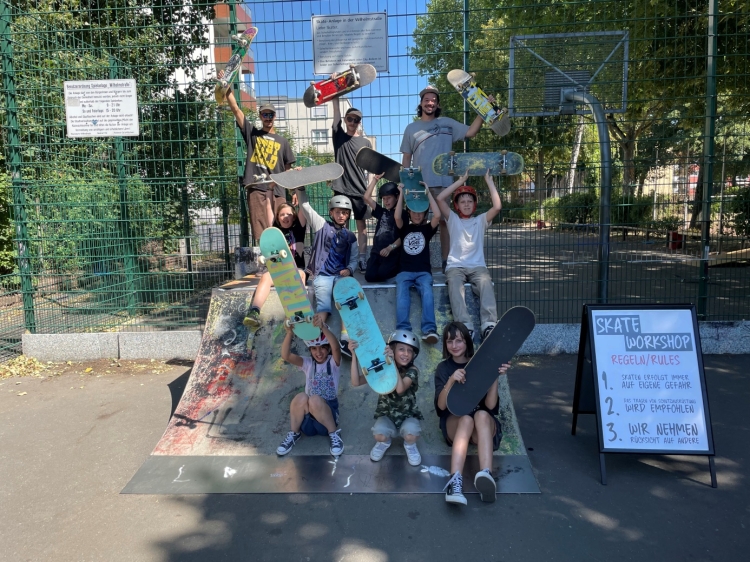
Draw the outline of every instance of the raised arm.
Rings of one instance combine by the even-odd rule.
[[[330,345],[332,357],[337,366],[341,364],[341,352],[339,342],[335,335],[330,330],[327,324],[325,324],[320,316],[317,315],[313,317],[313,324],[320,328]]]
[[[228,103],[230,109],[234,116],[238,126],[242,129],[244,129],[245,123],[245,116],[236,101],[232,87],[230,87],[226,95],[226,99]],[[223,74],[223,71],[221,71],[219,77],[220,79]]]
[[[470,126],[464,138],[471,138],[475,137],[480,130],[484,121],[481,116],[477,115],[477,116]]]
[[[382,178],[384,174],[374,175],[376,174],[370,174],[370,180],[366,189],[363,197],[365,202],[369,206],[374,210],[376,208],[377,204],[375,196],[375,191],[378,181]]]
[[[367,384],[367,380],[361,373],[358,360],[355,351],[358,347],[358,341],[351,339],[349,341],[349,348],[352,353],[351,368],[350,372],[351,384],[354,387],[361,386]]]
[[[430,205],[430,208],[433,214],[430,223],[433,229],[438,226],[442,215],[439,205],[433,197],[430,190],[427,188],[427,193]]]
[[[303,359],[299,356],[291,352],[291,344],[293,332],[291,327],[285,325],[286,333],[285,338],[282,343],[281,350],[281,356],[283,360],[296,366],[301,368],[303,365]]]
[[[404,222],[402,217],[403,213],[404,200],[403,191],[403,184],[399,183],[397,186],[399,191],[399,195],[397,203],[394,212],[394,220],[396,225],[399,230],[403,227]]]
[[[495,185],[489,169],[488,169],[484,177],[490,192],[492,207],[486,212],[486,219],[488,224],[492,222],[492,221],[502,209],[502,205],[500,197]]]
[[[304,189],[297,189],[295,192],[299,206],[299,216],[305,219],[305,224],[309,224],[313,233],[314,233],[321,229],[325,224],[325,219],[318,214],[312,207],[310,203],[307,195]]]
[[[437,203],[442,214],[447,219],[450,214],[450,207],[447,201],[448,201],[451,195],[457,188],[465,183],[468,178],[468,172],[467,172],[456,180],[456,181],[438,195],[437,199]]]
[[[341,122],[340,99],[337,97],[331,100],[332,107],[333,111],[333,120],[332,129],[336,129],[338,125],[340,128]],[[335,79],[336,73],[332,73],[330,76],[331,79]]]

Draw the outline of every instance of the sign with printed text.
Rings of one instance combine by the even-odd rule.
[[[592,355],[596,402],[599,424],[600,448],[601,452],[634,452],[713,453],[713,448],[700,345],[694,308],[688,305],[663,307],[656,306],[647,308],[588,307],[588,326]]]
[[[321,16],[312,16],[313,61],[315,75],[327,75],[345,70],[351,65],[372,64],[378,72],[388,72],[388,43],[387,14],[383,12],[370,13]]]
[[[113,137],[139,136],[139,123],[136,84],[135,79],[110,79],[112,80],[64,81],[64,89],[67,131],[67,138]]]

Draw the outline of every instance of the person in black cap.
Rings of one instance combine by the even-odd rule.
[[[365,272],[365,260],[367,244],[367,235],[365,219],[369,216],[368,207],[364,200],[364,195],[367,184],[364,171],[354,163],[357,152],[364,147],[372,148],[370,141],[361,134],[360,125],[363,117],[361,111],[355,108],[350,108],[345,112],[343,128],[340,107],[340,98],[331,99],[333,110],[332,138],[336,162],[342,166],[344,170],[343,175],[333,181],[332,188],[335,194],[348,196],[353,206],[353,217],[356,221],[359,256],[359,272]]]
[[[437,155],[451,151],[453,143],[476,136],[484,122],[479,114],[469,126],[447,117],[441,117],[441,110],[439,100],[439,91],[433,86],[429,85],[420,92],[420,103],[416,110],[419,119],[409,124],[405,129],[400,149],[403,155],[402,162],[403,167],[420,167],[424,181],[436,199],[442,190],[453,182],[453,178],[449,176],[439,176],[432,171],[432,162]],[[444,217],[441,221],[440,235],[443,269],[445,268],[450,245],[448,232]]]
[[[288,140],[275,132],[274,123],[277,109],[270,103],[263,103],[258,110],[262,125],[259,129],[247,120],[237,103],[231,87],[226,97],[228,103],[248,147],[244,174],[240,179],[240,184],[246,187],[250,224],[253,238],[258,241],[263,230],[271,226],[268,222],[265,205],[266,191],[270,189],[274,191],[274,210],[280,205],[286,202],[286,190],[270,180],[270,173],[279,173],[290,169],[296,160]]]

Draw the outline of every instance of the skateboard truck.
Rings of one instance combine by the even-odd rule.
[[[337,310],[341,310],[343,306],[347,306],[351,310],[357,308],[357,299],[364,300],[364,294],[359,291],[357,297],[352,297],[342,302],[335,301],[335,306]]]
[[[294,313],[292,317],[285,319],[284,324],[287,327],[291,327],[296,324],[307,323],[312,323],[312,316],[305,316],[298,313]]]
[[[500,174],[503,175],[507,175],[507,169],[506,165],[507,161],[507,150],[502,150],[501,153],[501,169]]]
[[[385,364],[391,365],[392,359],[386,355],[385,360],[379,358],[371,360],[371,364],[369,367],[365,366],[361,366],[361,369],[363,376],[367,377],[370,371],[374,371],[377,372],[382,370]]]
[[[275,263],[282,260],[287,258],[288,254],[286,250],[283,249],[270,255],[269,260]],[[266,264],[267,258],[262,255],[257,258],[261,264]]]
[[[450,151],[450,162],[448,175],[450,176],[454,176],[455,174],[456,161],[455,160],[455,151]]]

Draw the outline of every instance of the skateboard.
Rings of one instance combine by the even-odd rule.
[[[295,335],[304,340],[311,340],[320,336],[320,329],[312,324],[312,320],[314,313],[295,263],[292,253],[282,232],[274,227],[269,227],[262,232],[260,239],[261,262],[265,264],[271,276],[286,317],[285,324],[292,327]]]
[[[351,277],[343,277],[336,282],[333,289],[334,304],[339,312],[350,337],[358,342],[359,346],[356,350],[356,355],[363,375],[372,389],[379,394],[388,394],[397,388],[397,370],[390,357],[385,356],[384,351],[386,344],[376,322],[370,306],[358,281]]]
[[[311,108],[322,104],[347,93],[369,84],[375,80],[377,72],[374,66],[367,64],[362,64],[358,65],[350,65],[349,69],[337,75],[334,79],[328,78],[318,82],[311,81],[309,86],[303,94],[303,102],[306,107]]]
[[[447,398],[447,406],[451,413],[457,416],[469,415],[480,402],[498,376],[497,370],[503,363],[507,363],[513,357],[532,331],[535,324],[535,318],[533,312],[526,307],[518,306],[510,309],[506,312],[464,368],[466,372],[466,382],[462,384],[456,384],[449,390]]]
[[[504,108],[501,108],[494,103],[490,101],[487,95],[482,89],[478,87],[475,81],[475,75],[467,73],[462,70],[456,69],[448,72],[447,77],[448,80],[468,103],[483,119],[488,126],[499,136],[505,136],[510,131],[511,125],[507,112]]]
[[[432,166],[434,173],[441,175],[460,176],[467,172],[472,176],[484,176],[489,167],[491,175],[518,175],[524,170],[524,160],[520,154],[504,150],[500,152],[484,153],[459,153],[451,152],[438,155],[433,161]]]
[[[427,194],[427,188],[418,182],[423,181],[421,169],[417,168],[403,168],[400,172],[400,181],[404,186],[404,203],[407,208],[415,212],[426,212],[429,207],[429,200]]]
[[[224,69],[224,74],[221,79],[217,79],[218,82],[215,87],[215,99],[219,105],[224,103],[227,91],[238,72],[241,66],[242,61],[247,53],[250,45],[257,34],[258,30],[256,27],[248,27],[242,34],[231,36],[238,44]]]
[[[382,173],[385,179],[392,182],[399,183],[401,179],[399,174],[401,167],[400,163],[368,147],[363,147],[358,152],[355,159],[356,165],[368,172],[378,175]]]
[[[270,174],[271,179],[279,185],[287,189],[292,190],[301,187],[321,182],[329,182],[342,176],[343,174],[343,167],[335,162],[326,164],[304,168],[300,170],[290,170],[280,173]]]

